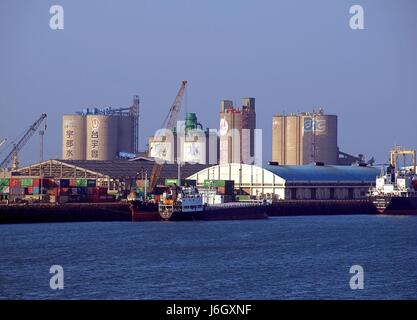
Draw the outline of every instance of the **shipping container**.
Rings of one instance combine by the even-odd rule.
[[[77,180],[75,179],[70,179],[69,182],[69,187],[76,187],[77,185]]]
[[[36,186],[32,187],[33,189],[33,194],[36,195],[40,194],[40,187],[34,187]]]
[[[59,191],[59,195],[62,196],[68,196],[69,194],[69,188],[60,187]]]
[[[149,187],[149,180],[136,180],[136,187],[139,188],[144,188],[146,184],[146,187]]]
[[[179,185],[183,186],[187,185],[192,186],[196,186],[196,180],[185,179],[181,179],[181,184]],[[174,185],[174,182],[178,187],[178,179],[172,178],[168,178],[166,179],[165,180],[165,186],[170,186]]]
[[[25,178],[21,179],[21,186],[24,187],[32,187],[33,185],[33,179],[31,178]]]
[[[9,186],[0,186],[0,193],[3,194],[9,194],[10,188]]]
[[[59,186],[61,187],[68,188],[69,186],[69,179],[60,179],[59,182]]]
[[[9,179],[5,178],[1,178],[0,181],[0,187],[9,187]]]
[[[97,184],[96,180],[90,179],[88,179],[87,182],[87,187],[96,187],[96,182]]]
[[[9,182],[10,187],[20,187],[21,185],[20,179],[12,178],[12,180],[11,178]]]
[[[76,186],[79,187],[87,187],[87,179],[76,179]]]

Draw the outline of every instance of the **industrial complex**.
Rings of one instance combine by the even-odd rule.
[[[42,115],[14,145],[2,163],[3,169],[0,174],[0,201],[11,203],[16,202],[89,203],[128,201],[134,203],[133,212],[140,217],[145,211],[147,219],[155,219],[155,214],[158,210],[157,203],[162,204],[161,215],[164,219],[178,218],[177,210],[199,211],[202,205],[195,202],[202,195],[206,202],[213,204],[234,201],[320,201],[362,201],[367,199],[369,189],[375,186],[375,178],[381,171],[373,166],[373,158],[366,163],[363,155],[354,156],[339,150],[338,139],[338,116],[326,114],[323,109],[293,114],[277,114],[272,116],[272,157],[268,165],[256,163],[257,131],[255,97],[243,98],[240,107],[234,107],[232,100],[220,100],[219,128],[205,128],[195,112],[186,112],[184,121],[179,121],[180,109],[187,81],[183,81],[165,120],[153,136],[147,138],[147,150],[139,152],[139,96],[134,96],[131,107],[121,108],[87,108],[75,113],[62,116],[62,158],[46,160],[19,168],[17,154],[37,130],[43,139],[44,130],[38,130],[47,115]],[[178,210],[176,188],[184,184],[199,189],[200,193],[185,188],[182,192],[182,208]],[[230,217],[238,217],[230,207],[209,211]],[[245,219],[250,210],[245,210]],[[257,208],[257,212],[262,215],[261,209]]]

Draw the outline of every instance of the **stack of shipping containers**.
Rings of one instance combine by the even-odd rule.
[[[5,201],[7,200],[14,201],[18,199],[23,200],[38,200],[42,198],[48,198],[50,202],[57,202],[61,203],[72,202],[108,202],[115,201],[114,195],[109,195],[107,187],[97,186],[97,179],[53,179],[34,177],[14,177],[12,178],[4,178],[0,179],[0,201]]]

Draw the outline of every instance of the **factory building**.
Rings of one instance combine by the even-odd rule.
[[[198,122],[196,114],[187,112],[185,117],[185,121],[178,121],[177,126],[173,131],[164,130],[164,131],[148,138],[148,157],[163,159],[168,162],[175,162],[179,159],[181,163],[218,164],[218,139],[217,130],[212,130],[208,129],[204,130],[202,124]]]
[[[138,128],[139,98],[135,95],[132,107],[115,109],[109,108],[102,109],[94,108],[87,108],[75,115],[64,115],[62,125],[62,159],[67,160],[111,160],[117,158],[120,153],[130,153],[134,154],[138,152]]]
[[[232,100],[222,100],[220,104],[220,126],[219,130],[220,142],[220,158],[219,160],[220,164],[229,163],[241,163],[245,162],[250,164],[254,162],[255,148],[256,111],[255,108],[255,98],[242,98],[242,108],[234,108]]]
[[[202,187],[205,180],[234,180],[235,191],[239,194],[246,194],[258,198],[265,198],[277,200],[311,200],[315,199],[326,200],[339,200],[364,199],[369,188],[375,184],[375,180],[380,170],[372,167],[356,166],[323,166],[319,165],[289,166],[283,166],[269,165],[264,168],[252,165],[233,163],[209,167],[191,175],[187,179],[197,180],[197,186]]]

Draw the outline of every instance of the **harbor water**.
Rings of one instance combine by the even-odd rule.
[[[53,223],[9,225],[0,225],[0,299],[417,299],[417,217],[409,216],[398,217],[388,216],[355,215],[346,216],[272,217],[266,220],[197,222],[149,222],[145,223],[115,222]],[[61,265],[64,271],[64,290],[54,290],[50,289],[50,269],[51,265]],[[364,289],[352,290],[349,283],[352,276],[349,272],[352,265],[360,265],[364,271]]]

